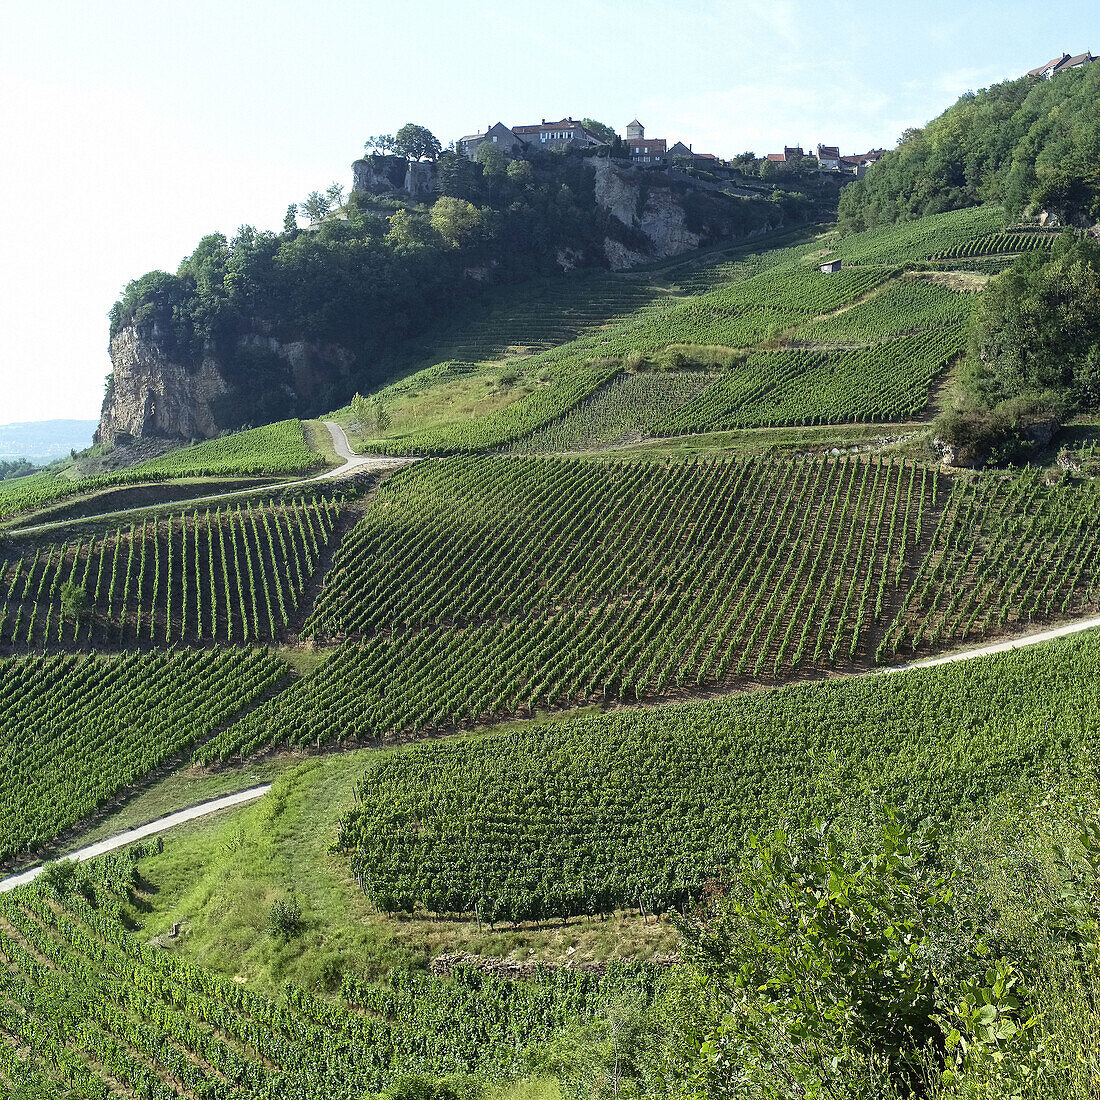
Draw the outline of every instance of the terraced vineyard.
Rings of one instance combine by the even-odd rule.
[[[1054,486],[1046,484],[1040,471],[1030,471],[1008,480],[995,474],[958,480],[936,525],[929,550],[914,577],[907,596],[880,648],[886,655],[1001,633],[1053,617],[1094,614],[1100,607],[1100,573],[1097,568],[1100,504],[1100,487],[1095,480]]]
[[[357,638],[343,647],[314,675],[220,736],[203,753],[203,760],[254,749],[276,738],[303,745],[336,738],[389,737],[537,707],[668,695],[719,683],[868,659],[876,644],[875,625],[892,616],[893,600],[909,563],[923,556],[925,515],[937,505],[938,475],[898,462],[752,460],[664,466],[482,457],[456,458],[404,470],[383,485],[360,524],[345,538],[303,634]]]
[[[37,848],[68,827],[85,818],[123,788],[138,781],[173,756],[190,749],[284,677],[287,667],[266,650],[197,652],[103,658],[69,656],[16,658],[0,661],[0,860]]]
[[[907,335],[917,330],[969,322],[976,295],[925,280],[901,279],[890,283],[878,294],[842,312],[804,323],[788,334],[789,342],[819,345],[860,344]]]
[[[1093,759],[1100,746],[1100,639],[1088,637],[973,662],[884,677],[865,677],[743,695],[726,700],[618,713],[480,738],[422,745],[376,757],[358,787],[356,805],[344,818],[340,840],[373,903],[383,910],[409,910],[418,905],[443,914],[478,914],[482,921],[540,920],[631,907],[650,913],[680,908],[703,895],[707,882],[737,863],[745,837],[845,814],[857,819],[871,807],[894,805],[903,821],[969,822],[998,794],[1025,785],[1074,757]]]
[[[989,235],[953,245],[932,258],[935,259],[948,259],[1009,253],[1015,253],[1050,250],[1057,238],[1054,234],[1015,231]]]
[[[914,261],[930,259],[966,242],[1001,233],[1004,225],[1004,213],[1001,207],[989,204],[926,217],[918,220],[885,225],[854,234],[836,243],[828,254],[827,259],[838,259],[851,264],[909,263]]]
[[[682,405],[696,397],[711,384],[711,376],[701,372],[680,373],[662,371],[651,373],[627,373],[619,375],[585,402],[507,449],[521,453],[543,453],[592,450],[621,442],[630,438],[653,434],[656,425]]]
[[[0,558],[0,643],[19,647],[166,644],[182,641],[231,643],[274,638],[287,627],[329,541],[340,512],[340,504],[329,497],[309,496],[278,503],[248,503],[184,512],[166,519],[145,519],[101,535],[79,536],[64,543],[39,545],[33,552],[14,557],[10,548]],[[85,606],[79,613],[65,603],[66,590],[81,593]]]
[[[575,1018],[590,1015],[627,990],[644,1004],[655,995],[659,976],[655,967],[618,965],[602,976],[579,973],[548,974],[520,983],[461,969],[449,979],[395,971],[392,989],[348,980],[340,1004],[289,985],[279,999],[270,999],[131,937],[117,915],[118,899],[93,879],[86,888],[95,906],[74,890],[62,902],[37,894],[0,900],[0,1028],[10,1040],[0,1044],[0,1086],[63,1089],[69,1100],[99,1100],[116,1095],[157,1098],[202,1097],[212,1100],[361,1100],[418,1073],[453,1074],[479,1070],[497,1075],[520,1075],[527,1047],[548,1039]],[[133,877],[133,860],[108,867],[123,889]]]
[[[907,419],[924,410],[933,380],[965,348],[966,330],[960,325],[936,328],[917,335],[846,350],[826,351],[803,349],[753,353],[693,399],[653,424],[654,435],[674,435],[742,427],[826,424]]]

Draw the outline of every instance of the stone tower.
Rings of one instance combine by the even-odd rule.
[[[644,127],[636,118],[626,126],[626,136],[627,140],[635,139],[640,140],[644,140]]]

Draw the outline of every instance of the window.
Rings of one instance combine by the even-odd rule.
[[[498,138],[495,134],[492,138],[493,143],[497,143],[498,139]]]

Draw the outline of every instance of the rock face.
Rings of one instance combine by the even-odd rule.
[[[404,189],[408,166],[408,161],[404,157],[375,155],[354,161],[352,166],[353,176],[352,192],[366,192],[374,194],[395,192]]]
[[[405,157],[373,155],[356,161],[352,165],[353,176],[352,193],[380,194],[405,193],[416,201],[426,201],[434,198],[436,179],[436,164],[430,161],[414,162],[407,161]]]
[[[286,408],[293,416],[299,403],[304,405],[350,375],[353,357],[346,349],[300,341],[283,341],[260,331],[238,337],[228,355],[218,356],[209,347],[195,364],[174,353],[156,324],[145,327],[126,325],[111,338],[112,374],[104,400],[96,441],[108,444],[127,439],[157,438],[174,439],[211,438],[252,418],[255,396],[245,379],[239,388],[230,365],[243,358],[255,362],[258,356],[266,360],[265,388],[276,391],[274,408]]]
[[[204,357],[197,368],[189,368],[168,353],[162,334],[156,324],[143,331],[130,324],[117,332],[110,341],[112,373],[103,405],[96,441],[110,443],[121,437],[139,438],[153,436],[183,438],[212,437],[219,429],[213,411],[213,401],[226,394],[228,386],[213,358]]]
[[[706,186],[674,172],[656,172],[601,158],[591,162],[595,176],[596,203],[624,226],[633,231],[630,243],[610,236],[604,242],[605,257],[613,270],[622,270],[643,263],[674,256],[727,237],[750,236],[775,226],[763,222],[756,228],[746,228],[743,210],[732,207],[740,200],[717,188]]]

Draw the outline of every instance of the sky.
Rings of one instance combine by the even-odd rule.
[[[725,156],[750,149],[760,155],[788,144],[840,144],[842,153],[893,146],[903,130],[935,117],[961,94],[1020,74],[1062,52],[1100,51],[1096,0],[1070,0],[1037,7],[1021,0],[848,0],[556,0],[312,0],[307,4],[272,0],[0,0],[0,392],[0,422],[98,417],[107,371],[107,312],[127,282],[152,269],[174,270],[205,233],[233,234],[242,223],[278,230],[288,204],[336,180],[350,187],[352,164],[367,137],[415,120],[447,142],[500,120],[511,125],[567,116],[597,118],[621,132],[635,115],[652,135]]]

